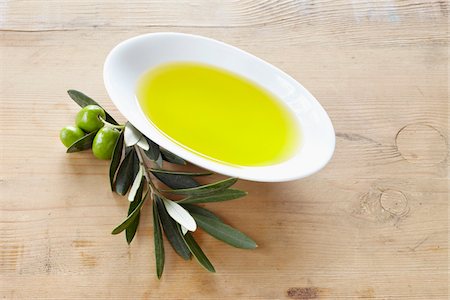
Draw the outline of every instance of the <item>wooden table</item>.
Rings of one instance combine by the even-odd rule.
[[[142,1],[64,1],[0,0],[1,136],[0,295],[5,299],[53,298],[58,299],[335,299],[364,298],[389,299],[448,299],[448,54],[447,35],[448,5],[446,1],[338,0],[300,1]],[[253,251],[234,249],[202,233],[195,234],[217,270],[216,274],[207,273],[193,261],[185,264],[168,246],[165,273],[161,281],[155,277],[151,208],[145,207],[143,221],[136,240],[129,247],[122,236],[110,236],[111,229],[126,215],[127,201],[111,193],[108,186],[108,162],[95,160],[90,152],[67,155],[58,138],[59,128],[72,123],[78,108],[64,93],[70,88],[79,89],[96,99],[123,122],[107,95],[101,78],[103,62],[108,51],[119,42],[135,35],[159,31],[173,31],[199,34],[225,41],[261,57],[290,74],[312,92],[327,110],[335,126],[337,139],[336,151],[332,161],[324,170],[304,180],[272,184],[239,181],[238,186],[250,192],[245,199],[206,206],[258,241],[259,247]]]

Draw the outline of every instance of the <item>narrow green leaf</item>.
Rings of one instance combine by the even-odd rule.
[[[163,202],[166,209],[169,215],[179,224],[191,231],[195,231],[197,228],[196,222],[186,209],[181,206],[175,202],[171,200],[165,199],[163,197]]]
[[[133,211],[128,216],[126,220],[125,220],[112,231],[112,234],[118,234],[130,226],[139,214],[141,208],[145,202],[146,199],[148,195],[149,190],[148,189],[146,193],[144,196],[139,202],[139,203]]]
[[[160,219],[156,205],[157,205],[155,201],[154,200],[153,207],[153,219],[154,239],[155,259],[156,263],[156,267],[157,277],[161,278],[163,272],[164,266],[165,257],[164,248],[162,237],[162,233],[160,223]]]
[[[179,189],[192,188],[200,186],[200,184],[190,176],[171,174],[164,173],[151,171],[154,176],[170,188],[175,189]]]
[[[207,270],[211,272],[215,272],[214,266],[212,264],[206,256],[200,247],[196,242],[195,240],[189,232],[187,232],[183,237],[185,242],[189,249],[197,260],[201,266],[202,266]]]
[[[112,158],[111,160],[109,173],[111,190],[114,190],[114,178],[116,173],[119,166],[122,155],[123,149],[123,130],[122,130],[114,148]]]
[[[205,195],[217,192],[228,188],[234,184],[237,180],[237,178],[229,178],[224,180],[209,184],[197,187],[180,189],[164,190],[164,192],[167,192],[175,194],[192,195],[194,196]]]
[[[119,169],[117,173],[116,182],[116,192],[121,195],[125,195],[128,191],[130,187],[135,176],[133,176],[136,162],[139,164],[135,151],[133,149],[128,152],[120,165]]]
[[[136,233],[139,224],[140,218],[140,213],[139,211],[135,219],[126,229],[126,239],[128,244],[130,244],[134,237]],[[135,201],[130,202],[128,213],[128,216],[134,211],[139,204],[142,198],[142,195],[144,187],[145,180],[142,178],[138,189],[135,195],[134,200]]]
[[[235,189],[226,189],[222,191],[220,191],[211,195],[199,196],[188,197],[180,201],[177,202],[179,203],[199,203],[218,202],[231,200],[236,199],[243,197],[247,195],[247,192]]]
[[[189,230],[182,225],[180,223],[180,228],[183,235],[185,235]]]
[[[182,165],[186,165],[186,161],[180,157],[167,150],[163,148],[160,148],[161,154],[163,159],[168,162],[175,164]]]
[[[69,153],[77,152],[89,149],[91,148],[93,141],[97,133],[97,131],[95,131],[85,135],[76,141],[68,148],[66,152]]]
[[[125,230],[126,240],[128,244],[129,245],[130,245],[137,231],[138,225],[139,227],[140,217],[140,212],[138,212],[135,219],[133,221]],[[130,206],[133,202],[134,204],[134,201],[130,203]]]
[[[134,153],[135,151],[135,154],[133,164],[133,178],[135,178],[140,169],[141,165],[140,161],[137,155],[136,151],[133,146],[132,149]]]
[[[67,92],[72,99],[81,107],[84,107],[88,105],[98,105],[98,103],[83,93],[76,90],[68,90]]]
[[[192,213],[192,215],[200,227],[209,234],[214,237],[232,246],[239,248],[252,249],[257,247],[256,243],[250,238],[241,232],[228,225],[224,223],[219,220],[201,215]]]
[[[124,149],[125,147],[125,154],[126,156],[129,152],[134,151],[135,151],[134,147],[129,147],[125,146]]]
[[[200,215],[218,220],[219,221],[221,221],[219,217],[218,217],[213,213],[205,208],[197,205],[191,204],[180,203],[180,205],[186,209],[189,213],[194,214]]]
[[[155,162],[156,165],[160,168],[164,167],[163,166],[163,160],[162,155],[160,152],[159,155]]]
[[[150,160],[155,161],[157,160],[160,155],[160,152],[159,145],[154,142],[148,138],[146,137],[145,137],[149,146],[149,148],[145,153]]]
[[[129,201],[134,201],[136,193],[141,184],[143,176],[144,167],[140,164],[139,163],[139,168],[138,172],[135,177],[129,193],[128,198]]]
[[[124,139],[125,145],[129,147],[134,145],[138,143],[139,141],[143,136],[130,122],[128,122],[125,124],[124,133]]]
[[[148,151],[149,149],[149,145],[145,137],[142,134],[142,136],[136,144],[138,146],[144,150],[144,151]]]
[[[193,176],[206,176],[214,174],[211,172],[191,172],[173,171],[161,169],[151,169],[149,170],[153,173],[161,173],[174,175]]]
[[[164,230],[165,234],[171,245],[178,255],[180,255],[183,259],[188,260],[190,259],[191,255],[190,251],[187,247],[178,228],[178,224],[170,217],[161,199],[155,194],[155,198],[162,226]]]
[[[75,90],[68,90],[67,92],[72,100],[74,100],[80,107],[84,107],[88,105],[96,105],[101,107],[101,105],[99,104],[94,100],[83,93]],[[106,111],[103,107],[102,107],[105,111],[106,117],[106,121],[115,125],[119,125],[118,124]]]

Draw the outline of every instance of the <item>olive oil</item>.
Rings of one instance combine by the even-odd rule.
[[[300,127],[292,112],[275,98],[272,94],[248,80],[228,71],[207,65],[185,62],[179,62],[160,65],[144,73],[138,81],[136,96],[145,115],[162,133],[180,145],[207,158],[229,164],[243,166],[260,166],[278,163],[290,158],[300,144]]]

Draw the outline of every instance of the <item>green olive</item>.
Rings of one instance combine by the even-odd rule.
[[[93,153],[95,157],[106,160],[111,159],[112,154],[116,143],[119,136],[120,136],[120,132],[116,129],[105,126],[98,131],[93,141],[92,148]]]
[[[67,126],[63,128],[62,128],[60,132],[60,139],[63,144],[67,147],[69,147],[76,141],[84,136],[84,133],[79,127],[75,126]]]
[[[86,132],[91,132],[95,131],[99,129],[104,125],[100,118],[106,119],[105,111],[100,107],[96,105],[87,105],[80,110],[76,116],[75,122],[77,126]]]

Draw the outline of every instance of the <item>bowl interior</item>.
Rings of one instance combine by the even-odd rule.
[[[105,61],[104,70],[104,81],[108,94],[121,113],[138,129],[149,138],[168,150],[193,163],[210,170],[227,175],[255,181],[285,181],[305,177],[321,169],[330,159],[333,153],[335,144],[335,136],[333,126],[326,112],[314,97],[301,85],[287,74],[268,63],[240,49],[215,40],[199,36],[175,33],[155,33],[135,37],[121,43],[112,50]],[[141,110],[135,95],[136,84],[141,74],[160,64],[174,61],[187,61],[208,64],[228,70],[251,80],[273,94],[293,111],[301,126],[302,136],[302,145],[294,156],[284,162],[267,166],[250,167],[244,166],[232,166],[208,159],[192,152],[173,142],[158,131],[147,119]]]

